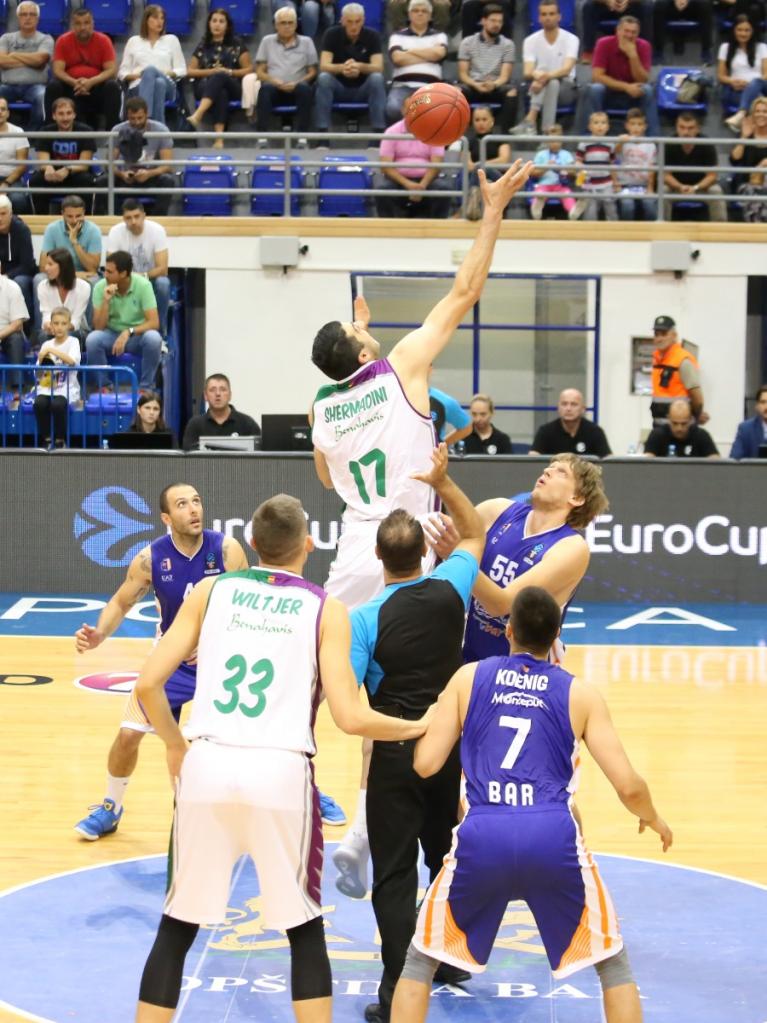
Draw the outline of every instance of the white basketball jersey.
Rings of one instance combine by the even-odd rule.
[[[202,625],[198,650],[197,683],[190,717],[183,731],[187,738],[207,738],[226,745],[290,750],[312,754],[316,751],[313,728],[320,695],[318,675],[319,619],[326,595],[321,588],[292,573],[257,568],[221,575],[212,587]]]
[[[313,444],[325,457],[335,490],[346,504],[344,518],[348,521],[381,520],[396,508],[403,508],[419,519],[437,508],[434,490],[410,478],[412,473],[428,471],[432,465],[431,454],[436,442],[431,416],[420,415],[411,405],[393,368],[385,358],[364,365],[346,380],[322,388],[314,400]]]

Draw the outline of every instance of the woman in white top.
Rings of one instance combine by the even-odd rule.
[[[41,332],[43,339],[52,336],[52,314],[56,308],[64,307],[70,312],[72,332],[83,342],[88,331],[87,312],[91,297],[91,288],[87,281],[77,277],[71,254],[65,248],[56,248],[48,252],[43,270],[47,278],[39,282],[37,292],[40,314]]]
[[[44,343],[38,354],[38,365],[51,365],[51,372],[36,374],[36,395],[33,408],[37,423],[38,435],[46,445],[53,439],[56,447],[64,447],[66,441],[68,406],[80,400],[80,391],[76,373],[64,371],[55,367],[79,365],[81,360],[80,344],[78,339],[71,335],[71,318],[69,309],[60,306],[52,311],[51,320],[53,337]]]
[[[175,101],[177,93],[176,80],[186,76],[186,64],[178,38],[174,35],[165,33],[165,11],[160,5],[150,4],[145,7],[138,36],[129,37],[118,72],[118,78],[128,85],[129,93],[144,98],[148,107],[150,119],[165,123],[165,103]]]
[[[718,53],[718,80],[722,87],[722,103],[725,108],[739,106],[738,111],[724,122],[738,135],[740,131],[740,125],[754,99],[765,92],[767,73],[767,45],[757,41],[754,28],[746,14],[740,14],[735,18],[729,42],[722,43]]]

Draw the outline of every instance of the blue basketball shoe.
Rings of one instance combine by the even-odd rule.
[[[123,812],[123,807],[117,814],[114,808],[116,803],[106,798],[102,802],[89,808],[92,812],[77,824],[74,829],[86,840],[93,841],[110,834],[116,831]]]
[[[346,815],[342,809],[331,796],[324,794],[320,791],[320,803],[321,819],[324,824],[334,826],[341,826],[347,823]]]

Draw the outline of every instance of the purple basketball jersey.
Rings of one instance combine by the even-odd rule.
[[[172,623],[181,605],[196,584],[206,577],[225,572],[223,553],[224,534],[211,530],[203,529],[201,546],[191,558],[180,552],[174,544],[170,533],[151,543],[151,566],[152,582],[161,612],[160,630],[163,635]]]
[[[479,569],[499,586],[504,587],[539,563],[543,557],[559,540],[578,534],[570,525],[564,525],[542,533],[525,536],[525,526],[532,509],[529,504],[513,502],[496,520],[487,532],[486,542]],[[464,642],[463,657],[465,663],[482,660],[489,657],[508,655],[509,649],[505,634],[508,617],[497,618],[490,615],[476,599],[472,598],[469,608]]]

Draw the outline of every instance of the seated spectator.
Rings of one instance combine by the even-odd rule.
[[[57,137],[39,140],[35,163],[37,167],[30,179],[30,189],[49,189],[59,195],[75,190],[86,192],[94,187],[94,178],[90,164],[97,146],[93,139],[72,137],[73,132],[88,132],[92,130],[88,124],[77,120],[74,100],[63,96],[54,101],[52,110],[53,122],[44,125],[43,130],[47,132],[58,132]],[[32,192],[32,201],[36,214],[49,214],[52,195]],[[88,203],[92,206],[93,192],[88,194]]]
[[[156,4],[148,4],[143,11],[139,34],[128,38],[118,72],[118,79],[128,86],[128,95],[141,97],[147,103],[148,115],[154,121],[165,123],[166,103],[174,103],[177,98],[177,81],[186,75],[186,62],[178,39],[174,34],[165,34],[165,13],[163,8]]]
[[[718,450],[709,433],[703,428],[697,425],[691,411],[690,404],[684,399],[677,399],[669,406],[668,423],[654,427],[645,442],[644,455],[648,457],[677,457],[716,458],[720,457]]]
[[[133,272],[145,277],[151,282],[157,302],[160,331],[166,338],[168,327],[168,314],[170,303],[170,280],[168,274],[169,249],[166,231],[158,222],[147,218],[143,205],[135,197],[124,201],[122,207],[123,222],[112,227],[107,238],[107,253],[118,251],[129,252],[133,261]]]
[[[192,417],[187,424],[183,437],[182,446],[184,451],[198,450],[200,437],[261,436],[260,427],[252,417],[238,411],[231,403],[231,386],[228,377],[223,374],[212,374],[205,380],[204,395],[207,411]]]
[[[737,175],[735,179],[735,189],[737,193],[752,200],[742,204],[743,217],[746,222],[762,223],[767,221],[767,186],[765,182],[765,173],[767,166],[767,97],[759,97],[752,103],[750,112],[741,122],[741,142],[730,151],[730,161],[733,166],[750,170],[747,180],[742,180],[746,175]]]
[[[652,37],[652,22],[653,0],[584,0],[582,11],[583,25],[583,61],[589,63],[594,53],[601,21],[620,19],[627,15],[637,22],[643,39],[650,41]]]
[[[657,144],[646,140],[647,124],[645,116],[639,108],[633,108],[628,111],[625,124],[627,134],[620,136],[618,148],[620,164],[618,179],[621,189],[618,201],[621,220],[635,220],[654,221],[657,216],[657,199],[646,197],[646,193],[655,191],[657,171],[648,169],[657,163]]]
[[[654,0],[653,8],[654,22],[654,41],[656,61],[663,64],[663,42],[670,34],[667,27],[669,22],[681,20],[698,22],[702,50],[701,62],[708,65],[711,61],[712,53],[713,14],[710,0]]]
[[[124,189],[141,190],[160,188],[172,189],[177,182],[172,172],[173,141],[166,125],[162,122],[149,119],[146,100],[138,95],[127,100],[125,107],[127,120],[116,125],[116,144],[113,151],[116,202],[126,199]],[[166,216],[171,200],[171,195],[156,194],[146,198],[152,203],[157,216]],[[107,185],[108,178],[106,174],[97,179],[96,185]],[[162,137],[145,138],[146,133],[164,133]],[[102,207],[107,196],[100,196]]]
[[[8,196],[0,194],[0,272],[16,283],[20,287],[28,310],[33,308],[32,282],[37,269],[34,256],[31,231],[25,222],[13,213],[12,205]]]
[[[414,217],[434,219],[443,219],[449,213],[450,199],[439,196],[425,196],[423,191],[445,191],[449,186],[438,178],[444,159],[445,148],[427,145],[415,139],[410,140],[392,137],[398,134],[404,134],[408,131],[404,118],[387,128],[379,148],[380,159],[382,166],[376,177],[376,188],[389,190],[400,194],[375,197],[378,217]],[[406,98],[403,104],[403,116],[410,101]]]
[[[368,103],[371,131],[384,131],[386,126],[385,109],[386,98],[381,40],[378,32],[364,26],[365,10],[361,3],[347,3],[341,10],[340,24],[328,29],[322,40],[315,103],[315,126],[317,131],[328,131],[330,127],[333,103],[339,101]]]
[[[579,186],[590,198],[578,198],[576,205],[582,212],[585,220],[596,221],[600,220],[600,210],[604,213],[605,220],[612,221],[617,220],[617,207],[614,195],[617,185],[617,174],[611,166],[615,162],[616,149],[615,144],[605,138],[609,131],[609,119],[606,113],[598,111],[590,115],[588,128],[591,134],[591,139],[578,144],[576,152],[576,166],[579,170],[577,178]]]
[[[45,255],[43,276],[37,285],[37,302],[40,320],[40,333],[43,339],[53,336],[52,315],[54,310],[63,307],[70,311],[70,332],[77,336],[83,350],[89,329],[87,313],[91,298],[91,289],[88,282],[77,277],[73,260],[68,250],[64,248],[55,248]]]
[[[42,438],[44,444],[62,448],[66,445],[68,406],[80,401],[80,391],[77,374],[63,371],[52,368],[50,373],[36,375],[36,394],[33,407],[37,425],[38,436]],[[60,305],[54,309],[51,316],[52,337],[43,343],[39,351],[37,361],[38,365],[63,366],[80,365],[81,357],[80,341],[71,332],[70,310]]]
[[[0,275],[0,349],[9,364],[24,364],[24,339],[23,330],[25,322],[29,319],[29,313],[21,289],[17,283],[4,275]],[[4,378],[7,387],[18,394],[21,384],[21,371],[8,371]]]
[[[470,413],[473,425],[472,432],[466,437],[464,450],[467,455],[494,454],[513,454],[510,436],[494,427],[492,423],[492,417],[494,413],[494,404],[492,398],[484,394],[477,394],[472,399],[470,406]]]
[[[318,36],[321,20],[323,32],[329,30],[334,24],[336,19],[335,0],[286,0],[271,0],[272,16],[276,15],[278,9],[283,6],[292,7],[300,21],[302,34],[313,40]]]
[[[150,282],[140,275],[132,273],[133,263],[129,253],[117,251],[106,256],[105,279],[99,281],[93,290],[93,330],[86,338],[87,361],[89,365],[107,366],[109,355],[118,356],[125,352],[141,355],[141,368],[139,386],[142,391],[153,390],[161,358],[162,338],[160,334],[156,300]],[[104,375],[97,373],[93,382],[96,388],[104,385]]]
[[[393,33],[389,38],[388,51],[394,69],[386,106],[386,118],[391,124],[400,118],[404,100],[424,84],[442,81],[442,65],[447,55],[448,39],[444,32],[437,31],[431,24],[432,10],[431,0],[409,0],[408,7],[409,27]]]
[[[570,168],[574,166],[575,160],[573,154],[562,147],[562,143],[559,138],[562,134],[562,125],[552,124],[547,133],[551,138],[549,144],[538,149],[533,159],[534,167],[531,176],[537,180],[532,189],[536,194],[531,203],[530,210],[533,219],[540,220],[549,195],[558,198],[570,219],[577,219],[583,208],[583,204],[576,204],[575,198],[566,194],[574,188],[574,176]],[[551,164],[556,166],[545,166]]]
[[[172,431],[163,418],[162,413],[160,396],[151,390],[140,394],[137,403],[136,414],[125,433],[156,434],[172,435]]]
[[[716,171],[686,170],[685,167],[715,167],[719,161],[714,145],[692,141],[705,138],[701,133],[698,118],[693,112],[682,112],[677,115],[675,136],[680,142],[666,144],[665,165],[674,169],[665,172],[664,181],[667,192],[685,199],[691,199],[700,194],[721,196],[724,192],[718,183]],[[727,221],[726,203],[721,199],[715,199],[706,206],[710,220]],[[672,220],[674,202],[666,198],[664,213],[666,220]]]
[[[481,140],[483,136],[496,134],[495,121],[490,107],[481,105],[472,109],[472,124],[466,136],[469,150],[468,168],[469,172],[469,190],[464,217],[469,220],[479,220],[482,215],[482,204],[477,169],[482,166],[489,181],[497,180],[504,172],[504,167],[510,164],[513,155],[509,142],[491,141],[485,142],[485,156],[484,163],[480,163],[481,149]]]
[[[464,439],[471,431],[471,418],[455,398],[435,387],[429,386],[429,400],[431,416],[438,439],[445,442],[449,447]]]
[[[601,427],[584,417],[585,405],[583,395],[577,389],[569,388],[560,393],[558,401],[558,418],[539,427],[534,438],[529,454],[553,455],[565,452],[569,452],[581,455],[591,455],[601,458],[608,456],[612,453],[605,434]]]
[[[460,0],[461,37],[465,38],[476,33],[481,26],[481,19],[488,0]],[[514,32],[513,22],[516,5],[516,0],[490,0],[501,8],[503,16],[502,34],[511,40]],[[435,8],[434,21],[435,27],[441,30],[449,31],[452,19],[441,19],[438,4]]]
[[[753,458],[759,457],[759,448],[767,445],[767,384],[763,384],[757,391],[755,398],[756,402],[755,415],[739,424],[735,438],[730,453],[730,458],[736,459]]]
[[[732,27],[730,40],[721,44],[718,55],[717,78],[722,87],[722,103],[725,109],[736,106],[738,110],[724,121],[736,134],[754,100],[764,94],[767,89],[767,44],[757,41],[755,28],[746,15],[741,13],[736,19]]]
[[[541,114],[541,131],[545,132],[557,119],[557,109],[560,104],[566,106],[574,104],[576,84],[576,65],[579,47],[578,37],[560,27],[561,15],[557,0],[542,0],[539,4],[539,17],[541,29],[526,37],[523,46],[524,87],[530,100],[528,114],[514,129],[514,134],[534,134],[538,132],[538,119]]]
[[[469,103],[500,104],[499,123],[500,133],[507,133],[516,120],[517,108],[517,91],[511,80],[516,49],[512,40],[502,35],[503,10],[498,4],[487,4],[483,10],[480,31],[461,40],[458,55],[458,76],[461,90]]]
[[[39,130],[45,119],[44,110],[45,87],[49,77],[50,63],[54,50],[54,41],[51,36],[38,31],[40,8],[31,0],[23,0],[15,7],[19,28],[17,32],[8,32],[0,36],[0,96],[9,102],[23,102],[31,104],[28,126],[29,131]]]
[[[220,133],[225,131],[229,113],[229,102],[241,99],[242,78],[251,71],[251,58],[244,41],[235,34],[231,17],[226,9],[216,8],[208,14],[205,35],[194,51],[188,65],[187,76],[193,80],[194,94],[199,103],[195,112],[187,120],[194,129],[199,129],[206,113],[212,110],[213,130]],[[223,148],[225,142],[219,138],[214,141],[213,148]]]
[[[122,92],[115,78],[117,64],[114,48],[108,36],[94,30],[93,16],[87,8],[82,7],[73,11],[71,18],[72,30],[58,37],[54,47],[52,78],[46,89],[45,98],[46,109],[52,112],[55,101],[61,97],[73,98],[79,119],[97,127],[102,117],[105,130],[110,130],[118,120],[122,101]]]
[[[31,212],[30,196],[26,190],[20,191],[13,190],[15,186],[19,187],[20,180],[26,171],[29,152],[29,143],[21,128],[9,122],[10,113],[7,99],[0,97],[0,188],[7,193],[17,213]]]
[[[591,113],[597,110],[603,111],[605,107],[619,108],[640,107],[647,119],[650,136],[661,135],[654,89],[650,81],[652,58],[651,45],[647,40],[639,37],[639,23],[635,17],[625,16],[620,18],[614,35],[600,39],[593,54],[591,83],[586,86],[579,119],[579,133],[583,133]]]
[[[39,267],[41,273],[45,273],[45,265],[48,253],[55,249],[64,248],[69,252],[73,260],[77,277],[85,280],[92,285],[98,279],[102,253],[102,237],[99,229],[94,222],[85,218],[85,202],[78,195],[67,195],[62,201],[62,217],[49,223],[44,231]],[[36,279],[35,286],[40,282]]]
[[[297,34],[297,15],[292,7],[279,7],[274,17],[276,32],[265,36],[260,42],[256,56],[256,73],[261,84],[256,105],[258,130],[268,131],[270,119],[274,106],[295,104],[296,110],[293,125],[295,131],[301,132],[310,130],[312,116],[313,94],[312,82],[317,74],[318,57],[314,43],[310,37]]]

